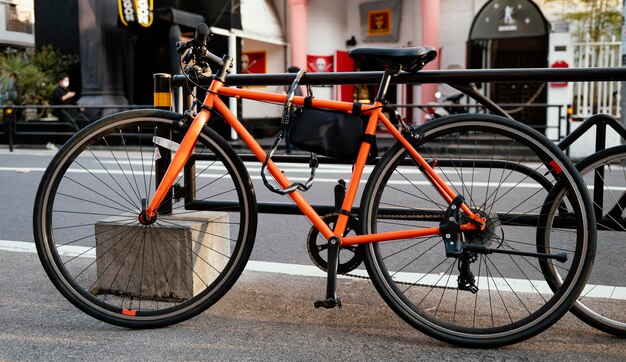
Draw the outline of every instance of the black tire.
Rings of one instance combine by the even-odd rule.
[[[172,198],[167,198],[162,205],[171,200],[173,213],[169,216],[162,207],[155,223],[147,225],[138,220],[143,206],[155,192],[156,160],[164,160],[171,156],[174,143],[179,142],[187,127],[179,114],[157,110],[135,110],[112,115],[90,125],[71,138],[58,152],[43,175],[34,204],[34,234],[39,257],[48,275],[58,289],[72,304],[95,318],[116,325],[132,328],[155,328],[177,323],[197,315],[218,301],[233,285],[243,270],[252,250],[256,232],[257,212],[253,186],[244,165],[230,146],[214,131],[205,127],[199,137],[194,154],[187,164],[189,176],[179,176]],[[195,200],[202,202],[223,202],[212,206],[211,211],[196,211],[187,206],[184,200],[189,190],[195,190]],[[196,159],[207,156],[210,160]]]
[[[412,141],[417,150],[434,168],[438,174],[458,195],[462,195],[471,209],[487,219],[487,228],[484,232],[466,231],[461,233],[463,242],[486,246],[496,252],[489,254],[464,252],[462,258],[446,258],[442,236],[407,239],[368,244],[365,250],[365,260],[368,273],[381,296],[396,313],[414,327],[433,337],[449,343],[475,347],[494,347],[516,343],[536,335],[550,326],[568,311],[583,287],[591,266],[595,249],[595,224],[590,201],[581,178],[571,163],[559,149],[539,133],[520,123],[499,116],[467,115],[445,117],[428,123],[417,130],[421,138]],[[400,144],[395,144],[380,160],[368,181],[361,201],[361,217],[364,234],[439,226],[449,206],[439,194]],[[540,223],[539,211],[545,204],[551,189],[560,181],[567,191],[565,199],[571,206],[575,220],[562,229],[559,225],[549,225],[549,233],[567,233],[570,237],[567,245],[552,245],[550,253],[565,252],[569,260],[559,264],[564,280],[554,293],[547,284],[537,256],[525,256],[497,253],[501,251],[537,253],[540,249],[535,239]],[[457,269],[469,269],[476,279],[464,271],[465,280],[459,283]]]
[[[597,247],[594,265],[585,288],[572,308],[572,312],[583,321],[595,328],[622,338],[626,337],[626,191],[626,145],[622,145],[600,151],[580,161],[576,166],[588,187],[594,206],[598,229],[597,238]],[[594,196],[595,185],[602,184],[601,191]],[[551,273],[557,269],[550,268]]]

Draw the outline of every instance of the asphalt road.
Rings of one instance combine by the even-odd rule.
[[[509,347],[492,350],[462,349],[433,340],[408,326],[387,308],[368,281],[343,279],[339,281],[339,293],[346,303],[340,310],[314,310],[312,303],[323,291],[325,282],[323,278],[246,271],[232,290],[210,310],[190,320],[168,328],[136,331],[111,326],[88,317],[64,300],[50,283],[39,265],[36,254],[0,251],[2,270],[0,274],[0,360],[239,360],[334,360],[355,361],[384,360],[458,360],[481,361],[519,360],[530,361],[546,360],[571,361],[623,361],[626,354],[624,341],[594,330],[568,315],[540,336]]]
[[[210,310],[186,322],[165,329],[136,331],[114,327],[90,318],[69,304],[50,283],[32,250],[14,251],[0,250],[0,360],[74,360],[78,359],[161,360],[177,359],[194,360],[309,360],[315,359],[370,360],[622,360],[626,359],[626,345],[624,341],[596,331],[569,315],[538,337],[516,345],[495,350],[462,349],[447,345],[427,337],[404,323],[388,308],[377,294],[369,281],[341,278],[338,287],[339,296],[345,301],[341,310],[315,310],[311,302],[324,294],[325,281],[322,277],[263,272],[253,266],[246,271],[232,290]],[[4,187],[0,188],[0,240],[32,242],[31,217],[34,194],[41,174],[54,152],[46,150],[19,150],[11,154],[5,149],[0,149],[0,180]],[[279,228],[261,229],[251,260],[311,265],[303,245],[309,226],[302,217],[285,217],[290,229],[288,234]],[[333,202],[321,196],[316,202]],[[261,218],[259,225],[268,225]]]

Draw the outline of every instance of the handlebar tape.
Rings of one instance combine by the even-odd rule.
[[[196,28],[194,41],[197,47],[198,46],[202,46],[202,47],[206,46],[209,34],[209,28],[206,24],[202,23],[199,23]]]

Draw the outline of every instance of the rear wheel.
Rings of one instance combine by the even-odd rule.
[[[39,255],[46,272],[62,294],[77,307],[94,317],[109,323],[134,328],[159,327],[179,322],[200,313],[221,298],[235,282],[245,266],[251,252],[256,231],[256,204],[251,181],[241,161],[232,149],[219,135],[207,128],[200,134],[194,153],[179,176],[171,193],[164,201],[155,220],[147,220],[141,216],[156,188],[158,175],[164,173],[163,161],[168,160],[187,129],[178,114],[154,110],[141,110],[117,114],[94,123],[80,132],[61,148],[44,174],[37,194],[34,211],[34,233]]]
[[[441,178],[461,196],[472,211],[486,218],[486,229],[482,231],[465,231],[460,234],[465,250],[460,257],[447,257],[441,235],[367,244],[365,261],[369,273],[378,291],[390,307],[407,322],[429,335],[450,343],[471,346],[491,347],[515,343],[531,337],[546,329],[568,311],[584,284],[594,254],[595,230],[593,216],[588,213],[591,206],[581,179],[569,160],[552,143],[528,127],[501,117],[481,115],[463,115],[443,118],[429,123],[418,130],[421,138],[413,140],[414,146]],[[361,205],[361,216],[365,234],[440,226],[449,206],[401,145],[395,145],[383,156],[367,183]],[[556,184],[563,185],[565,192],[562,200],[571,212],[567,218],[552,218],[552,224],[542,226],[541,209],[552,202],[549,198],[550,191]],[[552,262],[559,267],[563,280],[553,292],[542,270],[537,252],[567,255],[567,262]],[[551,236],[550,248],[541,248],[535,237],[539,231]],[[458,220],[462,223],[467,221],[462,212]],[[478,247],[470,250],[470,244]]]

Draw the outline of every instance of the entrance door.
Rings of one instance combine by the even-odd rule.
[[[531,0],[491,0],[486,2],[474,19],[470,32],[468,42],[468,57],[467,62],[468,68],[543,68],[548,66],[549,33],[550,25],[541,12],[538,6]],[[546,124],[546,110],[547,92],[543,83],[532,83],[493,83],[488,88],[488,96],[497,103],[521,104],[518,106],[503,107],[516,119],[537,129],[541,132],[545,132]]]
[[[546,109],[540,106],[547,102],[547,94],[545,83],[530,82],[526,83],[493,83],[491,87],[492,99],[499,104],[518,104],[504,107],[515,119],[528,125],[544,133],[546,126]],[[491,68],[539,68],[547,66],[547,57],[548,46],[546,37],[531,37],[533,38],[503,39],[494,40],[491,45]]]

